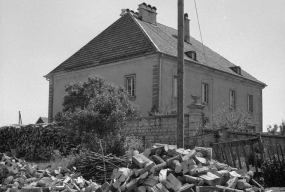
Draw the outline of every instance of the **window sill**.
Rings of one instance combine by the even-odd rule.
[[[132,101],[136,100],[136,96],[129,96],[130,101]]]

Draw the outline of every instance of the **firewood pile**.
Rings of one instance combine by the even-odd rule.
[[[68,137],[64,128],[59,126],[55,124],[50,124],[46,126],[42,125],[32,125],[22,126],[19,128],[11,126],[1,127],[0,130],[0,152],[15,151],[17,153],[12,155],[17,156],[26,157],[26,159],[30,159],[34,157],[44,159],[48,159],[53,150],[59,150],[62,155],[66,155],[70,153],[71,149],[76,148],[80,143],[77,142]]]
[[[111,186],[107,182],[101,185],[91,180],[84,179],[80,173],[73,173],[70,169],[66,168],[47,169],[41,170],[38,169],[37,165],[28,163],[23,160],[7,156],[4,154],[0,153],[0,192],[53,192],[57,191],[66,192],[71,192],[82,191],[89,192],[93,191],[102,192],[107,186]],[[106,159],[110,160],[110,155]],[[104,178],[104,175],[101,176]]]
[[[114,169],[111,178],[111,191],[116,191],[155,192],[166,192],[171,191],[178,192],[195,191],[199,192],[210,191],[227,191],[231,192],[250,191],[261,191],[264,189],[253,178],[253,173],[249,172],[245,174],[239,174],[237,169],[216,161],[211,158],[211,148],[197,148],[193,150],[177,149],[173,146],[162,144],[155,144],[153,148],[146,149],[143,153],[138,153],[138,151],[134,151],[131,161],[128,167],[125,167]]]

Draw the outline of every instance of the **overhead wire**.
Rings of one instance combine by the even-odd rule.
[[[196,4],[196,0],[194,0],[195,7],[197,19],[199,28],[200,35],[202,46],[205,59],[205,62],[208,63],[208,58],[207,58],[204,46],[202,35],[200,24],[198,13],[197,5]]]

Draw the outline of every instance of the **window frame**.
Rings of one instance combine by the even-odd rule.
[[[209,103],[209,83],[203,82],[202,81],[201,90],[201,102],[207,104]],[[206,90],[206,94],[205,93],[205,89]],[[206,100],[205,98],[205,94],[206,96]],[[206,89],[205,88],[206,86]]]
[[[231,110],[236,109],[236,91],[234,89],[230,89],[229,92],[229,109],[233,109]],[[233,103],[232,102],[232,94],[230,93],[234,93],[233,98]],[[232,107],[232,103],[233,105]]]
[[[136,97],[136,74],[132,74],[128,75],[125,75],[125,88],[129,96],[129,97],[134,98]],[[131,88],[131,92],[134,94],[130,94],[128,87],[128,79],[133,79],[133,82],[130,83],[132,83]]]
[[[247,97],[247,106],[248,112],[253,113],[254,109],[253,103],[254,105],[253,96],[252,94],[248,94]],[[250,101],[250,96],[251,98],[251,104]]]

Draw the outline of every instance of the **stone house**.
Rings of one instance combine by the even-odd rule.
[[[177,96],[177,30],[162,24],[158,23],[156,18],[157,12],[157,8],[144,4],[140,4],[136,13],[128,10],[123,10],[120,18],[103,31],[97,36],[53,70],[45,76],[49,82],[49,110],[48,117],[50,122],[57,112],[61,111],[62,107],[65,85],[74,82],[85,81],[88,76],[95,74],[106,78],[107,81],[125,86],[132,99],[140,108],[145,117],[154,105],[166,113],[176,110]],[[185,49],[185,53],[184,57],[185,61],[185,94],[185,112],[188,105],[193,102],[191,95],[201,96],[201,102],[205,103],[204,113],[207,116],[223,106],[229,106],[230,110],[234,110],[242,108],[253,114],[259,120],[262,126],[262,91],[266,85],[242,69],[207,47],[202,45],[199,41],[190,36],[189,21],[187,14],[185,14],[184,21],[185,40],[184,45]]]

